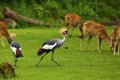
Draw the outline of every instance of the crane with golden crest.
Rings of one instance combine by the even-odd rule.
[[[44,56],[50,52],[52,52],[52,58],[51,58],[53,62],[57,64],[59,66],[61,65],[59,64],[55,61],[53,57],[54,57],[54,53],[55,49],[61,47],[62,44],[63,46],[63,44],[66,40],[67,29],[66,28],[62,28],[61,30],[60,28],[60,32],[63,38],[61,39],[55,39],[49,40],[43,43],[39,50],[38,49],[38,54],[37,52],[38,56],[42,56],[41,57],[39,61],[36,65],[36,67],[37,67],[44,57]]]

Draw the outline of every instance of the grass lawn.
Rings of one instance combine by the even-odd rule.
[[[83,43],[83,47],[81,51],[80,50],[80,39],[78,36],[78,32],[77,27],[75,30],[72,37],[67,37],[67,39],[65,43],[58,49],[56,49],[54,59],[63,66],[59,67],[54,63],[52,62],[51,57],[51,53],[47,54],[37,68],[35,66],[40,58],[40,56],[37,56],[37,52],[40,47],[42,43],[48,40],[56,38],[62,38],[60,34],[59,33],[59,28],[27,28],[25,29],[9,29],[9,33],[11,32],[15,32],[17,35],[15,39],[15,41],[19,42],[21,44],[23,52],[23,58],[19,58],[17,65],[17,67],[15,67],[16,77],[9,80],[120,80],[120,55],[113,55],[105,41],[102,42],[101,49],[101,53],[98,53],[97,48],[97,42],[95,38],[92,39],[92,45],[94,49],[94,52],[88,50],[87,45],[87,37]],[[13,54],[12,54],[7,41],[5,37],[4,40],[6,47],[4,48],[3,49],[0,42],[0,63],[4,62],[8,62],[14,65],[13,56]],[[109,36],[112,29],[111,27],[107,27],[109,34]],[[65,49],[65,47],[68,47],[68,49]]]

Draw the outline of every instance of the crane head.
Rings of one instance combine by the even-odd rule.
[[[64,37],[67,33],[67,28],[61,28],[60,31],[60,33],[64,35]]]
[[[10,38],[13,39],[17,36],[16,35],[15,33],[10,33]]]

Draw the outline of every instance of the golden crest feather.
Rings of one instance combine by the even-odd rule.
[[[13,38],[17,37],[16,36],[16,33],[10,33],[10,37]]]
[[[63,32],[67,31],[67,28],[61,28],[59,32],[62,34]]]

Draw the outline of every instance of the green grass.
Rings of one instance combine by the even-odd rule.
[[[67,37],[67,39],[63,46],[55,51],[55,55],[54,57],[57,62],[62,65],[62,67],[58,67],[56,64],[51,61],[51,53],[47,54],[40,64],[39,67],[35,67],[35,66],[40,58],[41,57],[37,56],[37,52],[43,42],[54,38],[62,38],[60,34],[59,33],[59,28],[30,28],[28,29],[9,29],[9,34],[10,32],[14,32],[18,35],[17,36],[15,39],[15,41],[19,42],[21,44],[23,52],[24,57],[23,58],[19,58],[19,60],[17,64],[17,67],[15,67],[16,77],[9,80],[119,80],[120,78],[120,55],[113,55],[109,48],[107,44],[103,41],[101,47],[101,53],[98,53],[97,48],[97,42],[95,38],[93,38],[92,43],[92,44],[94,48],[94,52],[89,51],[87,47],[87,37],[83,43],[83,48],[80,52],[80,40],[78,37],[78,32],[77,27],[73,33],[73,37]],[[7,41],[5,37],[4,40],[6,47],[4,48],[3,49],[0,43],[0,63],[4,62],[8,62],[14,65],[13,56],[10,49]],[[109,36],[112,29],[113,28],[108,27],[107,29],[109,32]],[[65,47],[68,47],[68,49],[65,49]]]

